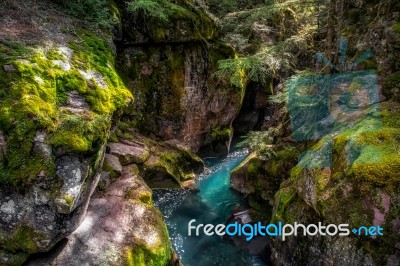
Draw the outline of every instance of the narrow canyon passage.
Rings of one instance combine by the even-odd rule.
[[[231,171],[235,168],[246,158],[248,154],[246,150],[242,149],[233,152],[225,158],[214,158],[205,160],[206,165],[209,169],[199,176],[197,180],[197,184],[200,191],[196,192],[187,190],[154,190],[154,205],[163,212],[169,232],[172,244],[185,266],[221,265],[253,265],[260,266],[265,265],[259,258],[241,250],[233,244],[231,240],[217,236],[207,236],[202,233],[198,236],[193,235],[188,237],[188,224],[190,220],[196,219],[196,225],[201,223],[206,224],[225,224],[231,215],[233,210],[244,202],[244,197],[231,190],[229,176]]]

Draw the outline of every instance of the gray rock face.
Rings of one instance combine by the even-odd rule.
[[[47,157],[47,156],[51,156],[52,152],[52,149],[50,145],[46,144],[45,140],[47,135],[48,134],[44,131],[38,131],[35,136],[34,141],[35,141],[34,148],[33,148],[36,153],[39,153]]]
[[[16,71],[15,67],[12,65],[3,65],[3,68],[5,72],[11,72]]]
[[[127,165],[133,163],[142,163],[147,160],[150,154],[148,149],[147,146],[141,143],[137,142],[131,142],[130,145],[119,143],[110,143],[106,146],[109,148],[111,154],[112,154],[118,157],[122,165]]]
[[[90,173],[88,172],[90,161],[81,161],[76,157],[68,156],[57,159],[57,177],[49,177],[43,176],[22,192],[16,188],[9,185],[0,185],[0,243],[2,243],[0,249],[0,264],[5,265],[18,263],[22,263],[26,258],[28,254],[47,251],[51,248],[59,241],[70,233],[78,226],[85,213],[90,197],[98,181],[99,174]]]
[[[85,265],[136,265],[144,262],[138,257],[143,251],[147,252],[146,261],[151,265],[168,265],[172,258],[172,250],[169,243],[168,234],[161,213],[151,205],[151,190],[139,176],[132,174],[131,166],[125,166],[121,177],[109,186],[105,192],[94,196],[90,203],[86,217],[81,224],[67,239],[62,248],[53,251],[38,259],[29,262],[28,265],[68,265],[72,266]]]
[[[66,156],[59,159],[57,163],[57,176],[63,181],[63,185],[58,196],[54,201],[57,207],[59,213],[68,214],[72,212],[76,207],[80,196],[82,192],[85,179],[88,175],[88,166],[80,163],[80,161],[75,157]]]
[[[346,237],[331,237],[327,236],[322,239],[322,237],[314,237],[310,238],[298,237],[296,242],[293,238],[283,245],[281,239],[274,239],[274,243],[271,256],[274,265],[286,265],[293,266],[301,264],[302,265],[366,265],[371,266],[376,264],[373,260],[370,254],[366,253],[363,249],[356,245],[356,241],[354,239]],[[308,245],[308,249],[304,249],[303,245]],[[321,249],[322,245],[325,249]]]
[[[122,169],[123,168],[120,162],[118,157],[112,154],[106,153],[104,162],[103,167],[104,170],[110,173],[111,176],[109,177],[116,177],[121,175]]]
[[[84,97],[79,94],[79,92],[75,91],[70,91],[72,92],[67,92],[67,102],[65,106],[61,108],[63,108],[66,109],[71,112],[77,114],[82,113],[88,110],[89,110],[89,105],[86,101]]]

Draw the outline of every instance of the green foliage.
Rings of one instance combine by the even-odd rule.
[[[172,17],[177,18],[190,16],[190,13],[184,8],[168,0],[134,0],[128,4],[128,11],[134,13],[143,12],[145,16],[154,18],[164,22],[169,21]]]
[[[297,195],[296,191],[293,187],[289,186],[291,187],[286,187],[282,188],[276,193],[275,197],[278,204],[274,213],[272,217],[271,223],[274,223],[278,221],[283,221],[288,223],[293,222],[290,218],[289,205],[295,200]]]
[[[227,39],[240,51],[246,55],[236,59],[224,60],[220,62],[218,76],[230,76],[232,84],[239,84],[240,80],[260,82],[265,85],[273,78],[280,78],[283,73],[290,73],[296,68],[301,69],[304,64],[300,64],[299,59],[307,56],[310,58],[313,53],[313,38],[317,28],[316,12],[315,5],[316,1],[308,1],[305,5],[302,1],[296,0],[290,0],[288,1],[267,1],[264,6],[248,10],[232,13],[225,17],[222,22],[222,26],[227,35]],[[271,41],[265,42],[261,36],[266,35],[268,30],[271,37]],[[235,70],[239,67],[243,69],[243,73],[239,76]]]
[[[232,133],[232,129],[230,128],[213,127],[212,129],[211,127],[211,138],[215,141],[219,142],[223,142],[229,140],[230,137]]]
[[[396,23],[392,25],[392,28],[395,32],[400,34],[400,23]]]
[[[278,132],[278,128],[270,128],[265,131],[253,131],[248,133],[243,141],[238,144],[239,147],[249,147],[253,151],[257,152],[260,157],[264,159],[269,159],[276,156],[273,144],[275,136]]]
[[[90,24],[98,26],[102,28],[109,29],[113,27],[118,21],[114,18],[113,19],[112,13],[110,9],[110,5],[107,0],[69,0],[65,2],[65,6],[67,13],[79,19],[83,19]]]
[[[218,71],[215,72],[215,75],[220,79],[224,78],[229,77],[230,83],[234,86],[238,88],[244,87],[246,83],[250,80],[260,82],[266,84],[269,80],[272,75],[271,69],[269,67],[262,59],[257,56],[250,56],[246,57],[231,59],[227,59],[218,61]]]
[[[265,4],[266,0],[235,0],[237,1],[229,0],[206,0],[207,3],[211,12],[221,18],[227,15],[228,13],[237,11],[238,10],[243,10],[261,7]]]

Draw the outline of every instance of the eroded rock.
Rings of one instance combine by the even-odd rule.
[[[122,171],[122,166],[120,162],[118,157],[112,154],[106,153],[105,156],[105,158],[103,166],[104,171],[105,171],[109,172],[110,176],[114,178],[120,176]]]
[[[30,261],[28,265],[100,265],[169,265],[174,257],[169,240],[168,233],[161,214],[152,204],[151,198],[152,192],[141,177],[133,174],[132,166],[124,166],[123,174],[102,193],[95,195],[91,200],[86,217],[78,228],[68,237],[66,242],[61,249],[48,253],[42,258]],[[145,252],[146,257],[142,257]]]
[[[59,159],[57,163],[57,176],[63,181],[63,185],[58,196],[54,201],[57,207],[59,213],[68,214],[72,212],[76,207],[78,203],[78,200],[81,195],[83,188],[85,179],[88,175],[88,166],[81,163],[78,158],[74,157],[66,156]]]
[[[122,165],[127,165],[133,163],[142,163],[146,161],[149,157],[149,151],[146,145],[142,143],[135,142],[131,142],[130,145],[119,143],[110,143],[106,146],[109,148],[110,153],[118,157]]]

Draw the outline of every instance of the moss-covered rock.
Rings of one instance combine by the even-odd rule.
[[[125,86],[115,68],[115,50],[111,45],[111,36],[109,32],[83,29],[79,22],[59,12],[49,12],[49,8],[57,8],[52,2],[40,1],[32,5],[36,12],[21,7],[22,1],[12,1],[0,9],[0,20],[3,25],[25,25],[29,32],[23,38],[8,31],[2,35],[0,42],[0,133],[0,213],[0,264],[5,265],[21,264],[30,254],[47,251],[76,228],[84,215],[91,195],[97,183],[105,149],[105,145],[112,126],[112,119],[133,100],[132,94]],[[6,17],[16,9],[20,10],[18,16]],[[30,21],[35,21],[35,27]]]
[[[204,164],[200,158],[192,152],[190,148],[183,143],[177,140],[161,141],[155,141],[140,134],[133,128],[128,127],[131,122],[121,122],[118,128],[111,137],[117,142],[108,144],[109,148],[103,170],[108,173],[113,178],[116,173],[114,169],[110,168],[107,162],[107,157],[113,154],[117,155],[115,159],[123,165],[134,165],[151,188],[157,188],[180,187],[192,186],[195,175],[203,170]],[[137,155],[146,155],[144,157]]]
[[[112,265],[141,266],[150,265],[157,266],[172,265],[173,253],[168,234],[162,215],[152,204],[152,192],[140,176],[134,174],[131,166],[124,166],[121,177],[114,182],[103,192],[97,193],[91,200],[86,217],[81,224],[69,237],[62,250],[51,252],[42,258],[29,261],[26,265],[80,265],[84,264],[97,265]]]
[[[398,72],[396,72],[389,75],[385,78],[382,89],[383,89],[383,94],[387,97],[394,100],[399,101],[400,101],[400,71]]]
[[[348,236],[342,245],[337,239],[320,237],[315,239],[307,238],[300,240],[291,239],[285,243],[278,240],[272,242],[272,246],[276,251],[283,250],[292,254],[285,259],[295,262],[301,259],[302,254],[309,254],[304,259],[305,263],[333,261],[340,264],[345,259],[350,260],[352,264],[357,265],[368,263],[379,265],[386,264],[398,255],[397,247],[399,240],[396,215],[398,211],[399,179],[397,174],[399,170],[398,151],[400,129],[399,118],[399,104],[391,102],[386,102],[381,104],[382,111],[377,115],[367,116],[354,126],[341,130],[333,139],[333,166],[329,168],[307,168],[303,160],[308,160],[307,155],[302,158],[297,166],[292,168],[290,178],[283,182],[275,197],[273,222],[281,221],[285,223],[292,223],[302,221],[307,224],[320,221],[326,224],[335,224],[348,223],[351,229],[361,226],[382,226],[385,231],[384,235],[376,238]],[[310,148],[317,149],[322,147],[321,141]],[[336,253],[328,252],[333,248],[343,250]],[[323,245],[324,249],[316,248]]]
[[[186,146],[177,140],[171,140],[166,142],[162,142],[153,147],[153,152],[151,157],[143,165],[142,170],[144,178],[151,188],[181,187],[190,184],[190,182],[186,182],[194,179],[196,174],[200,173],[203,169],[204,165],[203,161]]]
[[[191,0],[183,0],[176,3],[172,1],[158,0],[151,0],[147,2],[154,3],[146,9],[145,7],[139,8],[132,8],[137,3],[133,2],[128,4],[129,1],[119,0],[117,3],[121,8],[124,19],[123,28],[123,42],[131,44],[158,43],[188,42],[210,40],[219,36],[220,32],[219,26],[213,16],[207,12],[204,6],[200,5],[200,2]]]
[[[231,172],[230,179],[231,187],[243,194],[246,195],[249,205],[253,208],[265,214],[270,217],[272,213],[272,209],[274,205],[274,195],[279,189],[281,183],[289,174],[290,169],[296,164],[298,152],[295,148],[289,148],[288,146],[284,147],[276,147],[276,156],[267,161],[259,158],[259,156],[254,152],[249,155],[240,165]]]

